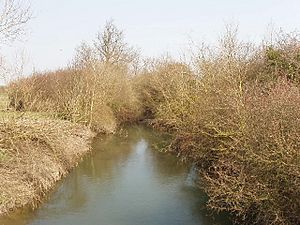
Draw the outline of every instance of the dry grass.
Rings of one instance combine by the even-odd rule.
[[[4,92],[0,91],[0,111],[5,111],[7,109],[8,105],[7,106],[8,102],[8,95],[3,91]]]
[[[2,174],[0,179],[0,214],[7,213],[18,208],[26,205],[35,206],[62,176],[66,175],[79,161],[82,156],[90,149],[89,144],[89,140],[93,135],[87,128],[65,121],[45,119],[41,120],[27,119],[10,120],[4,119],[0,123],[0,173]]]

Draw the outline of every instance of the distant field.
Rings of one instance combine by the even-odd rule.
[[[21,118],[19,117],[26,118],[40,119],[45,118],[50,118],[51,116],[49,113],[45,112],[19,112],[8,108],[9,100],[7,93],[2,89],[0,89],[0,118],[3,119],[8,119]]]

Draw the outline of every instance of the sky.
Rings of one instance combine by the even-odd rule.
[[[30,0],[34,17],[27,26],[28,30],[27,35],[20,41],[15,42],[7,46],[1,46],[0,50],[10,62],[18,64],[18,58],[25,59],[25,72],[52,70],[66,66],[72,58],[76,47],[83,41],[91,41],[95,38],[96,34],[105,24],[107,20],[113,19],[118,27],[124,31],[126,40],[130,45],[137,47],[142,55],[146,57],[155,57],[167,53],[172,56],[177,57],[187,50],[191,39],[195,42],[207,41],[208,42],[216,40],[220,37],[226,24],[231,23],[238,24],[239,28],[240,38],[247,41],[257,41],[263,39],[269,31],[270,27],[282,28],[286,31],[300,30],[300,0],[146,0],[44,0]]]

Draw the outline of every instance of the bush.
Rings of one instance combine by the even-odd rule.
[[[42,74],[35,75],[31,77],[17,81],[10,85],[11,105],[17,107],[20,101],[26,110],[31,111],[46,111],[51,113],[55,116],[64,119],[89,125],[98,131],[113,132],[117,124],[133,120],[137,117],[138,109],[138,103],[131,86],[131,82],[127,74],[126,69],[114,66],[105,65],[100,63],[95,65],[93,69],[88,66],[81,68],[73,68]]]
[[[265,86],[270,83],[276,83],[278,79],[286,79],[298,85],[300,84],[300,43],[298,34],[287,34],[281,33],[276,36],[275,41],[266,44],[261,47],[261,50],[257,51],[255,60],[253,60],[252,69],[249,79],[253,81],[254,79],[257,83],[261,83],[264,87]]]
[[[132,86],[131,70],[130,69],[136,56],[131,48],[130,49],[124,41],[122,32],[115,27],[112,22],[108,22],[105,27],[103,33],[99,33],[94,46],[90,46],[84,43],[77,49],[76,55],[71,66],[68,68],[51,72],[36,74],[27,78],[18,80],[12,83],[9,88],[10,92],[11,106],[18,110],[39,111],[46,111],[52,113],[54,116],[76,122],[82,123],[91,127],[98,132],[114,132],[118,124],[136,120],[139,116],[139,104]]]
[[[279,81],[274,88],[268,94],[264,94],[258,89],[250,89],[245,98],[244,125],[238,136],[235,136],[231,143],[226,142],[222,152],[218,151],[216,160],[211,163],[208,169],[202,172],[207,187],[207,191],[210,197],[209,204],[213,209],[229,211],[241,217],[244,223],[271,224],[297,224],[300,222],[299,217],[300,202],[298,197],[300,193],[299,139],[300,97],[299,89],[285,81]]]
[[[174,139],[169,148],[186,160],[192,160],[198,165],[201,176],[201,185],[205,189],[209,196],[208,206],[215,211],[228,211],[236,218],[236,222],[248,224],[300,224],[300,202],[298,197],[300,193],[299,137],[300,123],[300,96],[297,77],[300,69],[296,66],[288,66],[295,58],[297,48],[281,48],[280,55],[273,58],[270,48],[261,48],[268,50],[258,53],[251,45],[238,42],[236,33],[229,31],[220,42],[220,46],[200,52],[195,61],[196,68],[194,70],[187,65],[163,61],[149,72],[143,74],[137,82],[138,90],[142,90],[141,97],[146,114],[153,124],[174,134]],[[271,60],[277,61],[273,66]]]

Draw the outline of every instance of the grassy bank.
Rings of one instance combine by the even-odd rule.
[[[81,45],[71,67],[55,72],[35,74],[31,77],[14,82],[9,87],[11,105],[18,110],[50,113],[54,117],[86,125],[97,131],[113,132],[119,124],[140,121],[147,121],[155,128],[170,133],[174,138],[168,149],[185,160],[192,161],[198,165],[201,182],[200,187],[205,189],[209,197],[208,207],[217,212],[225,211],[231,213],[237,224],[262,224],[291,225],[300,223],[300,153],[300,119],[300,41],[297,35],[278,35],[275,41],[257,46],[239,41],[235,31],[229,29],[216,46],[203,46],[194,50],[192,59],[190,63],[168,59],[148,60],[140,67],[132,57],[132,53],[122,41],[121,34],[112,24],[108,24],[103,36],[98,35],[98,46]],[[110,43],[104,39],[109,36]],[[122,51],[108,52],[112,49]]]
[[[2,119],[0,122],[0,171],[1,175],[0,182],[0,215],[7,213],[24,206],[35,206],[41,201],[44,196],[54,185],[59,180],[71,170],[90,149],[89,143],[93,135],[90,130],[82,126],[65,121],[50,119],[35,119],[31,117],[26,119]]]

